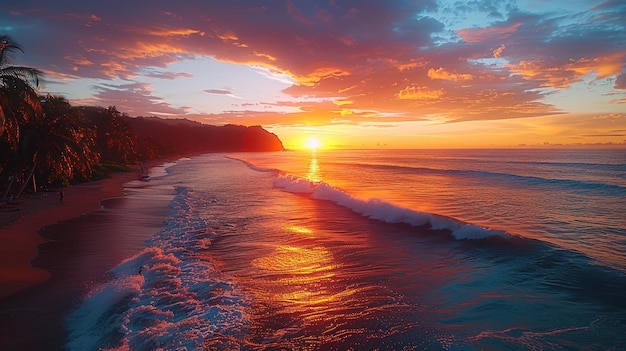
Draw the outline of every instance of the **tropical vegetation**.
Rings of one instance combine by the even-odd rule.
[[[248,127],[230,125],[218,127],[205,125],[184,119],[168,120],[152,117],[133,118],[117,110],[114,106],[106,108],[91,106],[73,107],[64,97],[39,94],[38,90],[43,74],[39,69],[14,65],[13,60],[17,53],[23,52],[22,48],[8,36],[0,36],[0,188],[1,202],[10,194],[16,198],[29,189],[36,191],[40,188],[65,186],[71,183],[103,178],[115,171],[128,170],[128,166],[148,159],[207,152],[254,151],[270,151],[283,150],[282,144],[277,137],[258,126]]]

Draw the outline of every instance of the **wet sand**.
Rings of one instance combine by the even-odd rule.
[[[121,173],[109,179],[73,186],[64,190],[64,203],[60,204],[58,193],[41,194],[24,199],[24,216],[13,223],[0,229],[0,238],[3,242],[0,253],[1,266],[0,325],[0,350],[63,349],[68,336],[66,329],[66,317],[82,300],[87,291],[107,279],[109,270],[123,260],[141,251],[147,238],[162,228],[164,218],[169,210],[168,205],[175,193],[173,189],[151,189],[152,182],[138,182],[136,173]]]
[[[116,173],[112,178],[71,186],[63,189],[64,196],[62,204],[58,192],[43,192],[26,195],[20,198],[20,210],[13,212],[0,212],[0,299],[45,281],[51,276],[47,271],[32,267],[30,262],[37,254],[37,246],[46,240],[37,234],[40,228],[99,209],[101,200],[108,198],[121,196],[124,183],[136,179],[136,173]]]

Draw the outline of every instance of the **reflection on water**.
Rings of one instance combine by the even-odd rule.
[[[623,349],[623,339],[615,338],[623,328],[623,279],[591,267],[573,255],[560,253],[550,247],[521,240],[492,241],[458,241],[443,232],[422,230],[408,225],[372,220],[330,201],[318,201],[302,194],[290,194],[271,188],[274,172],[252,172],[236,161],[208,155],[175,169],[167,181],[177,187],[184,184],[172,205],[177,211],[168,218],[166,229],[150,239],[151,248],[118,266],[113,272],[121,277],[91,293],[72,324],[75,349],[175,349],[238,350],[406,350],[553,349],[558,345],[590,345],[586,349]],[[367,172],[361,167],[338,168],[336,161],[314,153],[298,160],[298,176],[307,175],[308,181],[321,181],[322,175],[317,155],[323,158],[325,181],[334,186],[336,175],[352,176],[352,183],[368,184],[371,189],[382,184],[402,184],[402,190],[434,191],[421,184],[446,184],[452,177],[422,175],[420,169],[402,172],[396,168]],[[448,191],[461,192],[464,188],[485,193],[494,190],[470,176]],[[489,214],[503,218],[503,214],[493,210]],[[82,340],[98,347],[83,347]]]
[[[262,212],[276,214],[286,209],[296,210],[288,217],[272,218],[266,225],[267,231],[253,231],[250,236],[234,235],[213,244],[211,252],[224,271],[235,276],[240,286],[250,294],[251,312],[250,334],[246,341],[254,349],[343,350],[357,345],[362,349],[400,349],[414,339],[434,333],[422,325],[425,320],[422,305],[406,299],[394,288],[384,283],[398,280],[401,287],[406,282],[407,274],[419,270],[412,266],[423,267],[421,259],[411,257],[409,267],[404,271],[394,270],[399,260],[404,262],[406,252],[401,250],[393,242],[372,238],[370,222],[356,222],[349,220],[360,217],[346,210],[323,206],[304,197],[280,197],[284,201],[267,203]],[[415,287],[420,292],[411,295],[424,296],[430,284],[422,279]],[[241,259],[249,264],[240,265]],[[386,252],[395,252],[389,257]]]
[[[322,177],[320,168],[317,157],[316,151],[312,151],[309,165],[308,170],[306,177],[309,181],[317,182],[321,182],[322,181]]]
[[[269,255],[255,259],[252,263],[253,267],[262,270],[261,275],[269,276],[266,282],[273,285],[268,289],[262,293],[271,301],[287,305],[286,308],[306,309],[332,301],[335,297],[328,287],[334,278],[338,265],[330,251],[322,246],[311,246],[307,245],[297,246],[292,243],[288,245],[279,245]],[[289,226],[285,228],[295,234],[313,238],[314,234],[312,229],[301,226]],[[294,304],[298,306],[288,306]]]
[[[313,234],[313,232],[311,229],[304,227],[300,226],[296,226],[292,225],[293,226],[289,226],[285,227],[285,229],[294,233],[303,234]]]
[[[254,260],[252,265],[263,270],[268,274],[275,275],[274,283],[278,286],[267,293],[274,295],[271,299],[272,301],[294,303],[301,305],[314,305],[328,301],[330,297],[324,283],[335,276],[334,270],[336,265],[330,252],[322,247],[307,248],[291,246],[279,246],[270,255]]]

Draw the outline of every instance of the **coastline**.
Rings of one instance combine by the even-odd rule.
[[[25,195],[22,202],[20,211],[4,213],[0,213],[0,299],[27,289],[45,281],[52,275],[43,269],[32,267],[30,261],[37,256],[37,246],[47,240],[37,233],[44,227],[61,221],[77,217],[100,208],[100,202],[107,198],[123,196],[124,184],[137,178],[135,171],[125,173],[116,173],[110,178],[71,186],[63,189],[64,195],[63,203],[60,203],[58,192],[45,192]]]
[[[131,172],[117,173],[111,178],[71,186],[64,189],[64,200],[61,205],[59,192],[30,194],[21,198],[21,218],[7,226],[5,217],[0,213],[0,307],[0,325],[4,326],[0,334],[0,349],[16,350],[64,349],[68,340],[67,315],[78,306],[87,292],[107,279],[109,270],[143,249],[147,239],[163,227],[165,217],[170,210],[169,204],[175,193],[174,189],[158,187],[161,169],[180,158],[172,158],[147,161],[141,165],[154,180],[150,182],[138,182],[139,165]]]

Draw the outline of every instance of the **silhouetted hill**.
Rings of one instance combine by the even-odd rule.
[[[154,117],[132,117],[120,112],[113,106],[107,108],[92,106],[72,107],[64,98],[49,95],[40,97],[38,109],[28,118],[18,118],[12,127],[0,133],[0,180],[7,179],[6,189],[0,189],[0,200],[16,188],[18,197],[31,182],[35,189],[38,185],[57,187],[105,177],[113,171],[148,160],[176,156],[185,156],[213,152],[251,152],[284,150],[282,143],[277,136],[258,126],[247,127],[238,125],[212,126],[184,119],[165,119]]]
[[[184,119],[164,119],[156,117],[125,117],[138,137],[139,145],[145,143],[155,148],[159,155],[172,154],[182,154],[208,152],[245,152],[278,151],[284,150],[282,143],[276,135],[267,131],[258,125],[249,127],[234,125],[217,126],[207,125]]]

